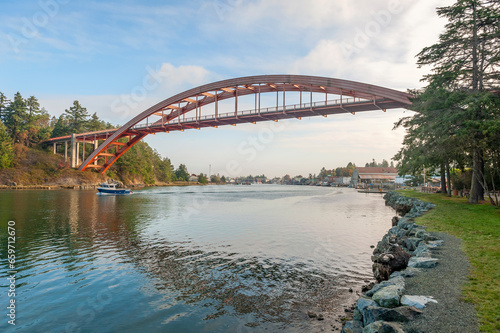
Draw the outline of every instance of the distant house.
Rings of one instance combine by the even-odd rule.
[[[388,167],[358,167],[353,171],[353,175],[351,180],[354,186],[360,186],[365,187],[371,185],[381,185],[389,183],[394,183],[397,175],[398,175],[398,171],[396,168]]]
[[[189,182],[198,182],[198,177],[200,177],[194,174],[192,174],[189,178]]]
[[[257,177],[256,179],[255,177],[255,182],[258,184],[264,184],[268,182],[267,178]]]
[[[337,181],[336,179],[337,185],[344,185],[346,186],[350,184],[352,177],[341,176],[343,177],[338,177]]]
[[[328,175],[328,182],[331,184],[337,184],[337,180],[342,177],[339,177]]]

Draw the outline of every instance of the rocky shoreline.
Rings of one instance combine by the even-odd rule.
[[[342,332],[347,333],[379,333],[403,332],[402,324],[414,320],[420,316],[427,303],[437,302],[432,297],[421,295],[409,295],[405,293],[405,279],[410,278],[422,271],[434,267],[438,264],[438,259],[433,257],[433,250],[442,245],[443,241],[428,233],[424,227],[416,224],[412,219],[425,213],[436,205],[413,198],[406,197],[394,192],[388,192],[384,197],[386,204],[394,208],[402,217],[394,217],[392,221],[392,227],[375,248],[372,256],[374,276],[378,282],[363,289],[364,294],[359,298],[354,307],[353,318],[345,323]]]

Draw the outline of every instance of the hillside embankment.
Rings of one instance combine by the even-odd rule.
[[[63,156],[53,154],[41,149],[28,148],[21,145],[15,145],[15,156],[13,168],[0,169],[0,189],[41,189],[45,190],[62,189],[79,189],[84,190],[97,188],[100,184],[109,180],[119,181],[128,187],[161,186],[177,186],[196,185],[199,183],[179,181],[169,183],[165,182],[155,181],[154,184],[147,184],[140,175],[121,175],[114,171],[108,172],[108,174],[102,174],[90,171],[83,172],[70,168],[69,162],[65,160]]]

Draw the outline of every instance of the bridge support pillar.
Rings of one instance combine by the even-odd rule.
[[[76,167],[78,167],[80,163],[80,147],[79,142],[80,141],[76,140]]]
[[[76,135],[74,132],[71,137],[71,166],[72,168],[76,168],[77,166],[77,146]]]
[[[98,140],[94,140],[94,151],[98,149],[99,144]],[[96,158],[93,163],[95,165],[97,165],[97,158]]]
[[[64,142],[65,146],[65,156],[64,154],[65,158],[65,163],[68,159],[68,141],[66,141]]]
[[[56,154],[56,145],[57,145],[54,141],[53,146],[53,153]]]

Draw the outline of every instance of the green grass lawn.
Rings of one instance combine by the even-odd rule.
[[[463,240],[463,249],[473,267],[470,273],[469,282],[465,285],[463,290],[464,300],[474,304],[477,310],[482,332],[500,332],[500,210],[488,204],[472,205],[467,203],[467,199],[459,198],[450,198],[440,194],[427,194],[409,190],[401,190],[401,194],[434,203],[438,206],[416,220],[417,223],[429,227],[429,231],[438,231],[448,233]]]

